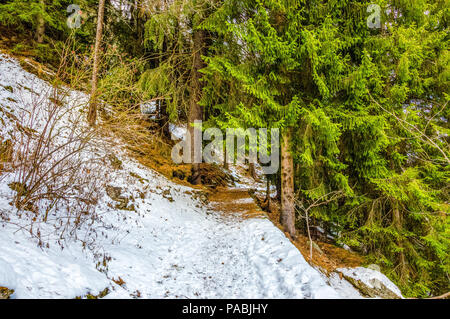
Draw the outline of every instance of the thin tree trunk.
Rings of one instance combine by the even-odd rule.
[[[91,97],[89,107],[88,118],[88,122],[90,126],[95,126],[97,118],[97,110],[98,106],[97,95],[98,70],[100,50],[102,37],[103,27],[105,0],[100,0],[98,10],[97,26],[95,47],[94,52],[94,60],[92,80],[92,84]]]
[[[310,230],[309,219],[309,212],[308,208],[305,212],[306,222],[307,231],[309,242],[309,258],[312,262],[313,252],[313,244]]]
[[[278,172],[275,176],[276,195],[276,199],[279,201],[281,201],[281,174],[279,173]]]
[[[290,234],[292,238],[295,238],[295,213],[294,198],[293,159],[290,148],[290,143],[292,131],[288,128],[282,138],[281,153],[281,211],[280,222],[284,227],[286,232]]]
[[[194,132],[199,129],[193,126],[194,122],[203,120],[203,108],[199,104],[201,97],[202,89],[202,85],[200,81],[202,74],[198,71],[204,67],[204,64],[201,58],[204,50],[204,44],[205,38],[203,30],[195,30],[193,34],[193,74],[190,93],[190,105],[188,119],[188,128],[191,140],[191,149],[190,151],[192,163],[192,175],[190,179],[191,183],[196,185],[201,183],[200,163],[194,163],[194,155],[197,149],[203,147],[199,141],[200,145],[195,145],[194,140]]]
[[[41,44],[42,44],[44,40],[45,28],[45,21],[43,17],[43,14],[39,14],[37,18],[37,24],[36,37],[36,41]],[[45,11],[45,4],[44,0],[39,0],[39,3],[41,7],[42,11]]]
[[[169,116],[167,110],[167,103],[164,99],[159,101],[158,122],[159,126],[161,130],[163,136],[170,139],[169,118]],[[161,52],[159,60],[161,66],[163,62],[163,55]],[[166,44],[164,40],[163,47],[163,52],[167,51],[166,50]],[[137,26],[135,27],[138,27],[138,23]],[[138,19],[137,16],[136,19]]]
[[[248,167],[250,176],[255,180],[257,179],[256,169],[255,168],[255,164],[250,162]]]
[[[229,169],[229,164],[227,160],[227,152],[226,143],[225,141],[224,148],[224,154],[223,152],[224,160],[223,165],[224,169],[228,169],[227,170]]]
[[[266,197],[264,201],[264,207],[265,207],[267,212],[272,213],[272,208],[270,192],[270,175],[266,175]]]

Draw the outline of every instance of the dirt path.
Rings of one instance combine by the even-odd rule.
[[[256,204],[254,198],[250,194],[248,189],[244,188],[232,188],[218,187],[209,198],[210,203],[209,205],[212,210],[223,213],[226,216],[231,216],[244,219],[257,218],[262,218],[267,217],[266,213],[261,210]]]

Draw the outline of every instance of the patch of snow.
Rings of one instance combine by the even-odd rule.
[[[233,201],[234,204],[249,204],[254,203],[254,199],[250,197],[246,197],[248,198],[244,198],[238,199]]]
[[[20,231],[16,233],[17,228],[7,225],[0,230],[0,285],[16,290],[12,298],[71,298],[84,295],[90,292],[99,292],[110,285],[109,280],[100,272],[96,268],[92,258],[88,258],[89,252],[83,251],[81,244],[73,242],[62,250],[57,244],[49,249],[41,249],[34,240],[30,240],[29,235],[26,231]]]
[[[171,133],[173,141],[174,140],[182,140],[185,138],[187,130],[185,126],[181,126],[171,123],[169,123],[169,130]]]

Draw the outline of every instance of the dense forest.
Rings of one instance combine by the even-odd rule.
[[[417,297],[434,296],[448,292],[450,277],[450,125],[450,101],[449,3],[444,0],[376,0],[364,1],[342,0],[102,0],[98,1],[32,0],[0,0],[0,37],[9,38],[11,52],[31,56],[57,74],[64,67],[60,80],[90,94],[88,118],[91,127],[106,119],[105,104],[132,114],[141,112],[142,103],[155,103],[157,116],[155,129],[165,143],[172,143],[169,129],[170,123],[185,123],[194,137],[194,121],[203,121],[203,129],[218,127],[224,132],[229,128],[280,129],[280,171],[266,176],[267,190],[276,189],[275,201],[280,205],[280,222],[291,237],[308,233],[311,224],[334,236],[336,245],[348,247],[366,258],[367,262],[379,265],[385,274],[400,287],[404,296]],[[193,163],[189,180],[193,184],[205,183],[203,165]]]

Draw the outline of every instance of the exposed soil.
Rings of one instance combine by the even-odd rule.
[[[255,218],[263,218],[267,216],[257,205],[249,193],[248,189],[234,188],[222,187],[218,187],[209,197],[210,204],[211,208],[224,214],[231,214],[236,217],[244,219]]]

